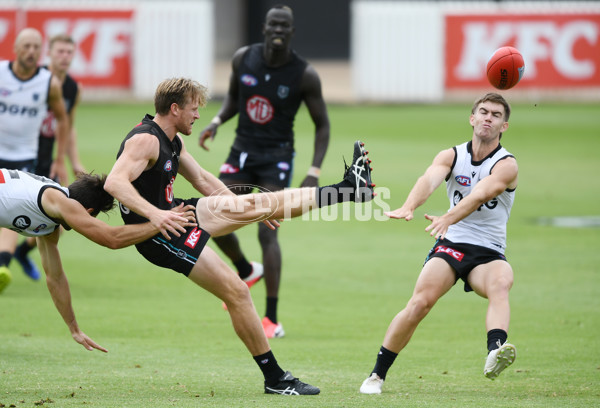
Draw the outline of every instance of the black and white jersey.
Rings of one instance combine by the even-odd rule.
[[[35,74],[28,80],[22,80],[16,77],[12,70],[12,61],[0,61],[0,158],[7,161],[13,161],[36,160],[38,150],[38,138],[41,125],[48,111],[48,100],[51,76],[51,72],[42,67],[38,68]]]
[[[307,62],[293,51],[290,61],[282,66],[274,68],[267,66],[263,55],[264,49],[264,44],[254,44],[249,46],[242,59],[238,74],[238,106],[239,122],[236,130],[237,136],[233,146],[240,151],[263,151],[271,149],[277,150],[284,149],[293,150],[294,136],[293,127],[295,116],[302,102],[301,81],[307,66]]]
[[[479,208],[459,222],[450,226],[446,235],[447,239],[453,242],[467,243],[486,247],[504,254],[506,246],[506,229],[515,195],[515,189],[507,189],[498,196],[480,206]],[[509,152],[500,145],[489,155],[481,161],[473,161],[471,147],[473,142],[467,142],[453,148],[455,152],[455,161],[452,167],[451,173],[447,181],[447,192],[450,203],[450,210],[472,191],[480,180],[490,175],[493,168],[499,161],[512,156]]]
[[[59,226],[59,222],[47,215],[41,205],[41,198],[44,191],[48,188],[54,188],[62,192],[68,197],[68,189],[49,179],[29,173],[16,170],[0,169],[0,227],[10,229],[23,235],[35,237],[50,234]]]

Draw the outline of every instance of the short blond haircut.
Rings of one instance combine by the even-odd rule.
[[[52,36],[49,41],[49,48],[53,48],[51,47],[57,42],[61,42],[68,43],[75,46],[75,42],[72,37],[66,34],[58,34],[53,36]]]
[[[208,94],[208,89],[195,80],[184,78],[172,78],[162,81],[157,87],[154,98],[155,112],[160,115],[166,115],[169,111],[172,104],[175,103],[181,107],[185,106],[189,101],[198,102],[200,107],[204,107],[209,99]]]

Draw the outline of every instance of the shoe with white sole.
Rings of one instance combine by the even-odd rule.
[[[385,381],[379,377],[376,373],[372,373],[362,384],[360,388],[360,393],[367,394],[381,394],[382,390],[382,386]]]
[[[285,332],[281,323],[273,323],[269,318],[265,316],[262,321],[262,326],[265,334],[267,338],[280,338],[285,336]]]
[[[484,369],[484,375],[488,378],[492,380],[498,377],[501,372],[512,364],[516,357],[516,350],[515,346],[509,343],[505,343],[498,348],[489,352],[487,357]]]
[[[320,389],[319,388],[303,382],[296,378],[288,371],[281,377],[280,377],[277,384],[269,386],[265,385],[264,389],[266,394],[295,395],[316,395],[320,393]]]

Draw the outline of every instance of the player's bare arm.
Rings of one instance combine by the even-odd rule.
[[[42,206],[47,214],[62,223],[65,227],[73,229],[92,241],[111,249],[118,249],[145,241],[158,233],[158,228],[149,222],[139,224],[111,226],[90,215],[88,211],[77,201],[69,198],[62,192],[56,189],[46,189],[42,196]],[[185,232],[185,226],[196,226],[193,206],[180,206],[173,209],[187,220],[179,224],[179,231]],[[178,232],[174,234],[179,237]]]
[[[303,75],[301,87],[304,101],[315,127],[315,132],[314,151],[311,168],[301,185],[303,187],[314,186],[318,186],[318,178],[323,161],[328,147],[330,136],[330,125],[326,105],[322,94],[321,81],[315,69],[308,64]]]
[[[62,267],[60,256],[58,249],[58,241],[60,232],[57,228],[53,233],[43,236],[37,238],[38,247],[40,252],[41,260],[46,276],[46,283],[56,308],[67,325],[74,340],[89,350],[97,349],[104,352],[108,351],[96,343],[83,332],[80,329],[76,320],[71,301],[71,296],[67,278]]]
[[[391,218],[404,219],[409,222],[414,216],[414,211],[426,201],[445,179],[450,172],[455,154],[453,149],[446,149],[437,154],[432,163],[421,177],[417,181],[413,187],[402,207],[390,212],[384,213]]]
[[[441,216],[431,216],[426,214],[425,217],[432,222],[426,229],[433,236],[437,238],[444,238],[449,226],[463,219],[473,212],[477,210],[480,206],[496,197],[507,189],[515,189],[517,184],[518,168],[516,160],[512,156],[498,162],[494,168],[490,176],[484,178],[475,186],[470,194],[465,197],[453,208],[445,214]]]
[[[183,232],[180,224],[187,222],[186,218],[175,212],[157,208],[142,197],[132,184],[133,180],[137,179],[142,172],[152,167],[158,158],[159,150],[159,142],[156,137],[147,133],[140,133],[130,138],[125,144],[124,150],[116,162],[108,176],[104,187],[106,191],[118,200],[123,205],[140,215],[146,218],[167,238],[170,233],[176,234],[178,230]]]
[[[51,78],[48,100],[48,105],[56,120],[56,129],[55,134],[57,147],[56,150],[56,155],[51,166],[50,173],[50,178],[57,178],[62,183],[66,183],[67,179],[67,174],[64,160],[67,150],[70,129],[68,117],[65,106],[62,93],[62,83],[54,74]]]
[[[207,151],[210,151],[205,142],[209,139],[213,141],[217,133],[217,127],[226,122],[238,113],[238,70],[244,53],[248,47],[246,46],[237,50],[232,60],[232,71],[229,80],[229,88],[222,105],[219,111],[215,117],[201,132],[199,138],[199,143],[200,147]]]

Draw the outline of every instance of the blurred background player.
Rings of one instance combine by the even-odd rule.
[[[209,137],[213,141],[219,126],[238,114],[238,125],[234,142],[226,162],[221,168],[219,177],[235,194],[248,194],[257,186],[260,190],[276,191],[290,186],[295,152],[293,125],[299,106],[304,101],[315,127],[315,137],[312,164],[300,187],[317,186],[321,167],[329,142],[330,125],[326,106],[322,94],[320,78],[314,68],[310,65],[291,48],[291,40],[295,30],[292,10],[286,6],[278,5],[268,10],[263,27],[264,42],[242,47],[234,53],[228,92],[218,113],[200,135],[199,145],[207,151],[206,141]],[[271,230],[263,224],[259,224],[258,237],[262,250],[263,265],[246,260],[236,236],[232,234],[214,239],[218,246],[232,261],[242,279],[250,286],[259,280],[264,271],[266,290],[266,312],[262,322],[267,338],[284,337],[283,325],[278,321],[277,309],[282,263],[281,251],[276,230]]]
[[[50,38],[48,51],[49,63],[46,67],[56,77],[61,81],[63,98],[67,114],[69,128],[66,154],[69,159],[74,176],[87,172],[80,161],[77,146],[77,136],[74,126],[76,108],[79,101],[80,91],[79,84],[67,73],[75,54],[75,43],[71,36],[60,34]],[[55,142],[56,122],[53,112],[49,111],[42,124],[39,134],[38,156],[35,170],[35,174],[50,178],[50,170],[53,160],[53,151]],[[13,255],[28,276],[35,280],[39,279],[40,273],[36,265],[28,256],[29,251],[36,246],[35,238],[29,237],[20,244]]]
[[[59,79],[44,67],[38,67],[42,44],[42,35],[34,28],[25,28],[17,36],[14,46],[15,61],[0,61],[0,102],[8,108],[0,111],[0,167],[34,172],[38,153],[38,141],[41,125],[48,110],[52,111],[56,120],[57,155],[50,169],[50,176],[63,183],[67,180],[64,160],[68,135],[68,125],[65,107],[62,97],[62,85]],[[19,234],[7,229],[0,229],[0,292],[10,282],[11,276],[8,266],[15,250]]]
[[[388,370],[401,350],[407,345],[417,327],[438,300],[454,286],[460,278],[464,283],[464,290],[488,299],[488,307],[485,322],[488,354],[484,368],[484,376],[494,380],[516,357],[515,346],[506,342],[510,316],[509,292],[513,283],[513,270],[504,255],[506,244],[506,228],[513,203],[518,180],[518,168],[516,160],[500,143],[500,139],[509,126],[510,106],[500,94],[488,93],[474,103],[469,122],[473,129],[472,140],[437,153],[431,164],[415,184],[402,207],[385,214],[393,218],[411,220],[416,209],[424,203],[445,179],[450,208],[443,216],[424,215],[431,223],[426,229],[436,240],[426,259],[417,281],[411,298],[405,308],[394,317],[388,328],[371,374],[360,387],[360,392],[366,394],[380,394]]]

